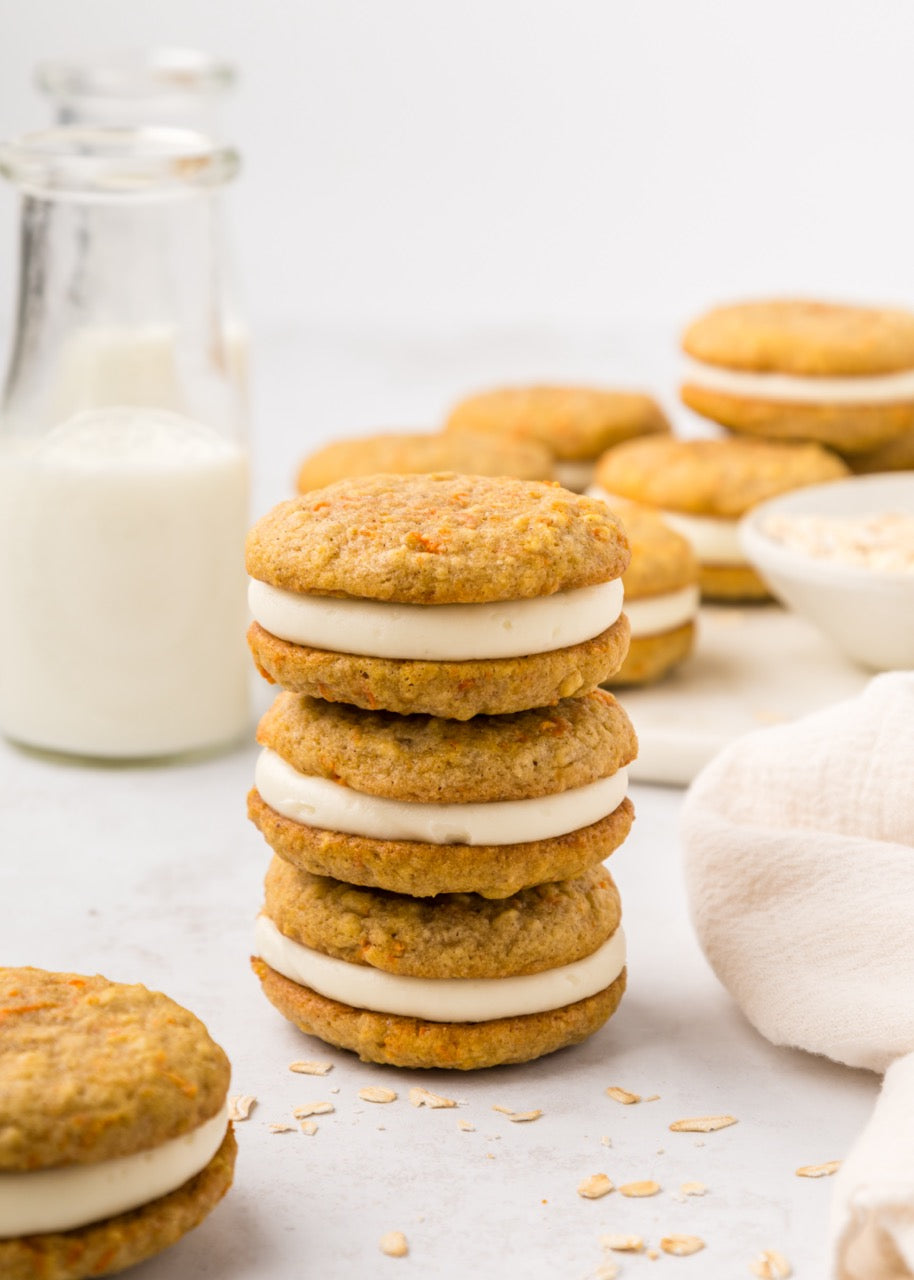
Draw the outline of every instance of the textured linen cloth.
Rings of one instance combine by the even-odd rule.
[[[799,1047],[850,1065],[888,1073],[873,1120],[848,1156],[837,1181],[832,1215],[836,1274],[842,1280],[897,1280],[914,1275],[914,671],[876,676],[858,697],[797,721],[746,735],[721,752],[697,777],[685,799],[682,822],[687,890],[697,935],[715,972],[759,1031],[776,1044]]]

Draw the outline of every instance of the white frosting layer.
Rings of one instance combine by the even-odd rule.
[[[823,376],[806,376],[733,370],[686,358],[683,370],[684,380],[707,390],[740,397],[809,404],[845,404],[888,403],[914,399],[914,370],[881,375],[833,377]]]
[[[585,460],[567,460],[555,459],[554,468],[556,478],[563,487],[576,492],[583,492],[593,480],[595,468],[595,459]]]
[[[254,579],[249,586],[249,602],[252,615],[271,634],[287,641],[326,650],[391,659],[454,661],[519,657],[564,648],[592,638],[612,626],[622,612],[623,590],[620,579],[550,596],[485,604],[419,605],[313,596],[286,591]]]
[[[587,826],[612,813],[624,799],[628,781],[626,768],[588,785],[537,798],[464,804],[406,802],[362,793],[329,780],[300,773],[268,747],[260,754],[255,771],[255,786],[266,803],[283,816],[312,827],[376,839],[415,841],[437,844],[494,845],[521,843],[554,837]]]
[[[479,1022],[558,1009],[603,990],[619,976],[625,964],[625,940],[621,926],[598,950],[582,960],[537,974],[494,979],[427,979],[394,975],[370,966],[354,964],[319,953],[284,936],[267,916],[259,915],[255,928],[255,950],[275,971],[323,996],[360,1009],[439,1022]]]
[[[655,635],[672,630],[688,622],[696,616],[700,598],[700,588],[696,585],[690,585],[676,591],[626,601],[626,614],[629,620],[632,639]]]
[[[669,526],[689,541],[697,557],[702,563],[724,565],[744,565],[748,563],[743,552],[738,530],[739,521],[719,517],[699,516],[657,509],[659,514]],[[616,502],[632,501],[614,494],[595,484],[588,491],[589,495],[601,499],[611,507]],[[632,630],[632,636],[636,635],[630,602],[626,601],[626,611]]]
[[[146,1151],[93,1164],[81,1164],[22,1172],[0,1172],[0,1239],[42,1233],[72,1230],[114,1216],[150,1202],[182,1186],[209,1163],[225,1138],[228,1122],[226,1105],[215,1116],[189,1133]]]

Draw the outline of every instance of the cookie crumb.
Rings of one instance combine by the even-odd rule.
[[[776,1250],[764,1250],[749,1266],[750,1272],[761,1280],[786,1280],[793,1275],[791,1265],[787,1259]]]
[[[315,1121],[309,1119],[301,1120],[300,1126],[301,1132],[308,1136],[314,1136],[318,1131],[318,1126]]]
[[[381,1252],[388,1256],[395,1257],[402,1257],[407,1255],[409,1251],[407,1239],[401,1231],[393,1231],[384,1234],[379,1241],[379,1247]]]
[[[412,1087],[409,1092],[409,1101],[416,1108],[427,1107],[431,1109],[452,1108],[457,1106],[457,1101],[434,1093],[422,1087]]]
[[[516,1123],[527,1122],[535,1120],[542,1116],[543,1111],[539,1109],[532,1110],[524,1112],[516,1112],[503,1106],[495,1105],[491,1110],[506,1115],[511,1122]]]
[[[328,1101],[321,1101],[311,1103],[303,1104],[294,1108],[292,1113],[295,1118],[300,1120],[311,1116],[327,1114],[333,1113],[335,1109],[333,1104]]]
[[[625,1184],[619,1187],[619,1190],[622,1195],[633,1198],[639,1198],[652,1196],[657,1194],[661,1191],[661,1187],[656,1181],[650,1180],[642,1180]]]
[[[659,1259],[659,1251],[655,1248],[651,1248],[647,1250],[646,1255],[647,1258],[653,1261]]]
[[[228,1102],[228,1119],[233,1122],[241,1122],[248,1119],[257,1102],[256,1096],[250,1095],[238,1095],[230,1095]]]
[[[737,1123],[737,1118],[728,1115],[687,1118],[673,1122],[669,1125],[670,1130],[674,1132],[708,1133],[717,1131]]]
[[[641,1252],[644,1248],[643,1238],[637,1235],[612,1233],[600,1235],[600,1245],[605,1249],[621,1252]]]
[[[614,1100],[624,1105],[630,1105],[641,1102],[641,1096],[618,1086],[610,1086],[605,1091],[607,1095]]]
[[[674,1234],[661,1239],[660,1246],[664,1252],[673,1256],[688,1256],[700,1251],[705,1247],[705,1243],[700,1237],[684,1234]]]
[[[836,1160],[818,1164],[802,1166],[796,1169],[796,1176],[807,1178],[819,1178],[832,1175],[837,1172],[841,1165],[841,1160]]]
[[[290,1072],[315,1076],[323,1076],[329,1073],[333,1069],[334,1063],[326,1061],[319,1061],[301,1060],[290,1063],[288,1068]]]
[[[387,1088],[376,1086],[368,1086],[359,1090],[358,1097],[364,1101],[381,1104],[390,1103],[396,1100],[398,1096],[396,1092]]]
[[[587,1199],[599,1199],[611,1192],[614,1188],[612,1181],[605,1173],[598,1173],[585,1179],[578,1185],[577,1190],[578,1195]]]

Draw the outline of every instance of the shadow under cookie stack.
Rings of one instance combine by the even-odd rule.
[[[622,665],[630,640],[620,581],[630,555],[622,525],[603,503],[544,483],[442,474],[348,479],[280,504],[253,527],[246,547],[253,617],[248,639],[260,673],[283,689],[259,725],[260,754],[248,812],[273,850],[252,963],[269,1000],[302,1030],[371,1061],[409,1067],[472,1069],[524,1061],[578,1042],[598,1029],[617,1008],[627,981],[619,896],[603,861],[628,835],[633,815],[625,771],[638,749],[630,721],[611,694],[598,687]]]

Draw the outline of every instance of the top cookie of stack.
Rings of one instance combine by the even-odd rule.
[[[628,623],[622,612],[621,578],[630,555],[622,525],[603,503],[546,483],[438,473],[418,476],[379,475],[342,481],[279,505],[256,524],[247,538],[246,561],[251,579],[249,644],[262,675],[289,690],[365,708],[466,720],[478,714],[513,713],[591,691],[619,668],[628,646]]]

